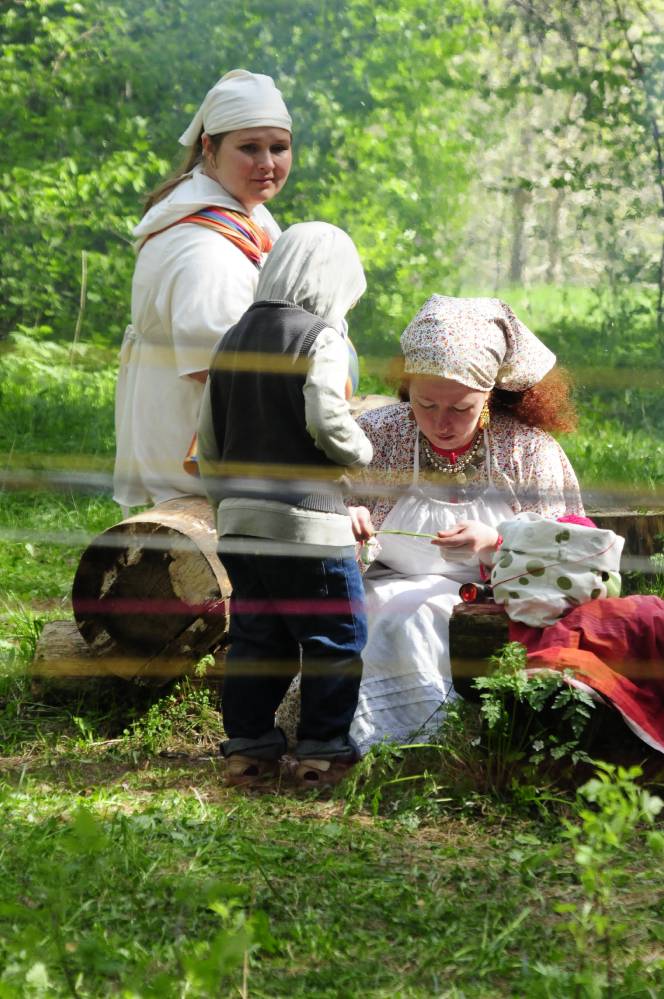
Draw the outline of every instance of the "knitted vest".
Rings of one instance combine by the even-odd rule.
[[[221,478],[214,486],[219,499],[243,497],[277,501],[325,513],[347,514],[338,480],[341,469],[317,447],[306,428],[303,390],[308,366],[308,354],[317,337],[327,324],[304,309],[283,301],[261,301],[254,304],[227,333],[217,347],[210,366],[210,401],[213,427],[220,458]]]

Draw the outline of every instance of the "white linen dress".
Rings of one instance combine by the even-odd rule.
[[[164,199],[151,208],[133,232],[140,242],[132,289],[132,321],[126,332],[121,350],[115,408],[116,456],[114,475],[114,499],[123,507],[160,502],[186,494],[205,494],[199,479],[186,474],[181,466],[197,426],[204,386],[186,375],[206,369],[215,344],[252,304],[260,271],[222,234],[192,223],[175,224],[179,219],[207,205],[245,211],[241,205],[198,167]],[[281,231],[267,209],[259,205],[250,216],[275,240]]]
[[[453,696],[448,641],[449,619],[458,598],[459,583],[479,580],[479,561],[475,556],[464,563],[441,558],[441,550],[427,540],[378,533],[381,550],[376,564],[364,575],[369,617],[369,637],[363,656],[363,676],[358,707],[351,731],[363,752],[379,740],[416,741],[435,730],[443,718],[445,702]],[[412,490],[395,502],[388,491],[360,501],[368,505],[375,529],[401,529],[434,534],[460,520],[475,519],[494,526],[528,509],[555,520],[566,513],[584,514],[577,478],[562,448],[550,434],[503,414],[494,414],[485,435],[485,461],[472,483],[481,491],[470,503],[449,503],[431,499],[419,488],[419,459],[418,432],[408,403],[395,403],[364,414],[357,420],[373,445],[374,457],[368,471],[370,481],[392,487],[405,477]]]
[[[428,539],[380,533],[380,565],[369,569],[364,577],[369,627],[368,640],[363,653],[363,673],[358,705],[350,733],[364,753],[373,744],[386,739],[404,742],[425,738],[441,724],[445,703],[453,698],[449,651],[449,621],[454,605],[460,602],[459,589],[461,583],[481,580],[478,555],[456,555],[453,560]],[[395,503],[382,524],[382,531],[401,530],[433,535],[463,520],[476,520],[493,527],[513,515],[507,499],[492,486],[487,436],[485,442],[488,485],[482,494],[467,501],[453,503],[430,497],[419,485],[419,434],[415,435],[412,488]]]

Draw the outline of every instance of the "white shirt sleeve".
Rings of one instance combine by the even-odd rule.
[[[185,225],[174,227],[179,230],[176,256],[169,261],[172,270],[168,281],[168,263],[162,276],[162,288],[157,300],[157,307],[165,325],[170,325],[177,375],[182,376],[207,369],[212,352],[220,339],[242,315],[253,301],[259,272],[232,244],[219,234],[195,225]]]
[[[372,445],[352,416],[345,395],[345,388],[348,377],[349,358],[347,344],[341,335],[335,330],[327,328],[318,335],[309,353],[310,364],[304,386],[305,412],[306,426],[316,445],[329,459],[342,466],[350,467],[367,465],[371,460],[373,453]]]

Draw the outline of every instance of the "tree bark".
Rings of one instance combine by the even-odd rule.
[[[643,556],[650,556],[663,548],[658,539],[664,536],[664,511],[649,511],[639,513],[632,511],[609,510],[611,511],[591,512],[587,515],[596,523],[598,527],[607,530],[612,530],[617,534],[625,538],[625,544],[622,555]]]
[[[508,281],[512,284],[522,284],[524,280],[524,275],[526,259],[525,236],[526,220],[526,212],[531,200],[531,192],[523,188],[519,187],[512,191],[512,203],[513,207],[512,222],[512,241]]]
[[[83,553],[74,579],[72,599],[75,618],[81,635],[94,653],[108,655],[115,651],[148,661],[156,659],[197,660],[222,642],[227,632],[227,601],[230,596],[230,584],[216,552],[217,539],[211,510],[206,500],[200,497],[185,497],[160,504],[152,509],[128,518],[97,536]]]
[[[508,640],[509,619],[502,605],[491,603],[461,604],[454,607],[450,621],[449,634],[451,671],[454,688],[462,698],[478,701],[480,696],[471,683],[476,677],[487,675],[491,672],[488,662],[488,657],[496,653]]]
[[[116,647],[101,654],[96,654],[83,639],[74,621],[62,620],[46,623],[38,641],[30,672],[33,678],[62,683],[74,682],[74,691],[81,681],[107,680],[110,676],[126,680],[139,680],[160,684],[186,675],[195,680],[199,678],[194,672],[195,663],[190,659],[160,659],[150,662],[145,656],[128,654]],[[220,684],[223,674],[223,654],[214,663],[209,664],[200,679],[206,683]]]
[[[564,191],[558,187],[551,204],[550,221],[547,240],[548,259],[547,263],[546,278],[547,283],[552,284],[556,283],[560,277],[560,226],[562,210],[564,199]]]

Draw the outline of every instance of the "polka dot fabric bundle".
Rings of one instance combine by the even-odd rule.
[[[503,605],[510,618],[535,627],[541,627],[553,624],[573,608],[595,599],[618,595],[620,591],[620,558],[625,540],[611,531],[547,519],[534,513],[523,513],[497,527],[503,539],[502,547],[494,554],[491,581],[495,601]]]

